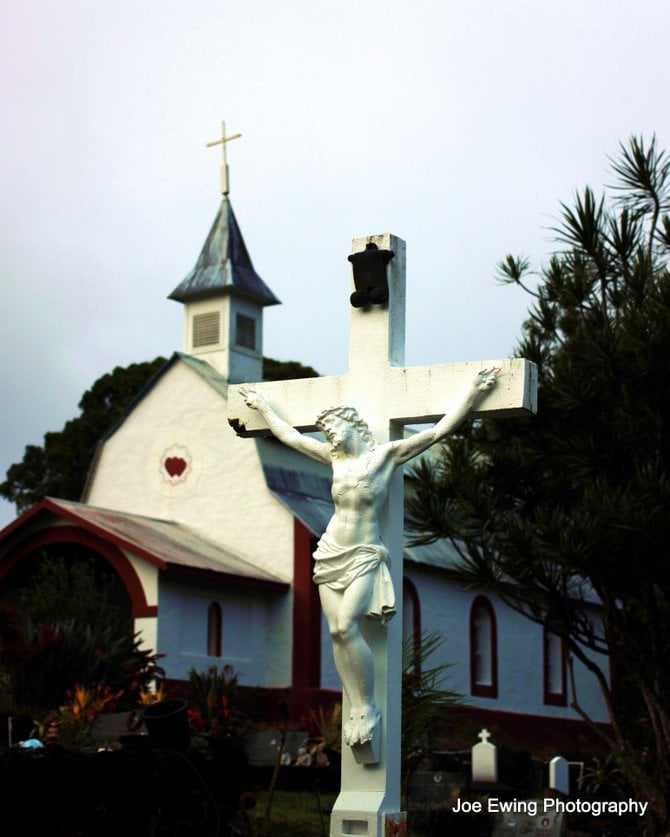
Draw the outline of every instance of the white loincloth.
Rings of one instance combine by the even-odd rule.
[[[313,580],[317,585],[324,584],[331,589],[343,591],[347,589],[354,580],[368,573],[376,573],[367,616],[379,619],[383,626],[395,613],[395,597],[389,567],[390,562],[388,550],[381,544],[358,544],[347,547],[340,547],[330,538],[324,535],[318,543],[314,556],[315,562]]]

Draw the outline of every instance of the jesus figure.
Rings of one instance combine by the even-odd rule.
[[[343,728],[343,738],[350,747],[371,741],[381,717],[374,696],[374,669],[373,654],[360,629],[363,616],[378,618],[383,625],[395,613],[395,600],[389,569],[389,554],[381,539],[380,515],[387,498],[391,478],[396,468],[420,454],[451,433],[471,412],[485,393],[495,385],[497,369],[480,371],[460,403],[434,426],[400,440],[377,444],[367,425],[352,407],[332,407],[319,414],[315,423],[325,434],[326,442],[300,433],[277,414],[260,392],[246,386],[239,388],[247,406],[260,412],[275,437],[288,446],[331,466],[334,513],[315,550],[314,582],[319,586],[320,598],[333,642],[334,662],[350,707],[350,715]]]

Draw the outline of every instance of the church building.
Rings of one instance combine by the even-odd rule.
[[[0,532],[0,600],[11,600],[32,559],[44,548],[82,548],[104,563],[125,589],[127,611],[147,647],[161,653],[168,682],[187,680],[189,670],[231,664],[242,685],[259,688],[286,701],[294,723],[320,703],[332,701],[340,688],[332,659],[331,642],[311,578],[314,547],[332,514],[329,469],[267,437],[241,440],[227,422],[228,385],[262,380],[263,315],[280,301],[254,268],[226,192],[194,268],[169,296],[184,309],[183,351],[177,350],[100,442],[80,503],[45,497]],[[402,619],[404,635],[437,632],[444,638],[432,663],[450,662],[448,686],[462,694],[468,713],[482,725],[499,728],[512,738],[532,729],[537,739],[551,732],[568,740],[581,723],[572,703],[565,651],[560,640],[507,607],[495,595],[464,589],[453,574],[455,552],[447,542],[405,549]],[[580,705],[597,721],[609,720],[594,677],[575,661],[575,680]]]

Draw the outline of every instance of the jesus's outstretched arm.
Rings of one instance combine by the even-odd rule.
[[[498,369],[485,369],[478,374],[462,400],[452,410],[447,412],[434,427],[419,432],[407,438],[390,443],[394,462],[399,465],[406,462],[422,453],[434,444],[452,433],[468,416],[485,394],[495,386]]]
[[[283,443],[319,461],[330,463],[330,446],[313,438],[300,433],[285,421],[275,412],[262,393],[247,386],[241,386],[240,391],[247,406],[261,413],[273,435]]]

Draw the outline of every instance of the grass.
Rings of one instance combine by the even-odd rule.
[[[329,819],[331,810],[336,798],[335,794],[319,793],[294,791],[275,791],[273,799],[269,828],[266,828],[265,815],[268,798],[267,792],[259,792],[256,804],[248,813],[248,817],[245,823],[243,815],[239,815],[234,824],[245,837],[327,837],[329,830]]]

